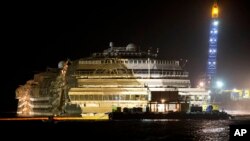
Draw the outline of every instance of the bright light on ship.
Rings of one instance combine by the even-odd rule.
[[[158,104],[158,112],[165,112],[165,108],[163,107],[166,105],[162,104]]]
[[[205,82],[200,82],[199,85],[202,89],[203,88],[205,84],[203,83]]]
[[[164,103],[165,101],[165,99],[161,99],[161,103]]]

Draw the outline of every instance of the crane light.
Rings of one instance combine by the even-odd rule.
[[[219,10],[217,3],[214,3],[213,7],[212,8],[212,18],[218,18]]]
[[[220,23],[218,21],[214,21],[213,24],[215,26],[216,26]]]
[[[218,81],[216,82],[217,88],[222,88],[224,85],[225,84],[221,81]]]

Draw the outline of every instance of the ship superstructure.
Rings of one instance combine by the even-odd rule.
[[[158,58],[159,49],[153,50],[141,51],[135,44],[129,44],[124,47],[114,47],[111,42],[109,48],[100,53],[93,53],[91,57],[83,58],[74,61],[60,62],[57,71],[51,72],[48,71],[37,75],[44,80],[39,81],[36,77],[33,81],[36,85],[29,85],[31,89],[28,100],[26,102],[29,108],[25,110],[25,106],[22,101],[23,97],[25,91],[20,91],[24,86],[17,88],[17,97],[19,100],[19,105],[18,109],[19,115],[25,114],[30,115],[45,115],[43,114],[59,115],[65,113],[74,113],[74,108],[66,108],[70,106],[80,109],[81,115],[96,114],[103,114],[115,111],[122,111],[132,109],[140,111],[162,112],[171,111],[183,111],[188,110],[190,105],[201,105],[208,96],[206,89],[196,88],[191,88],[191,84],[189,79],[188,72],[184,71],[178,60],[167,60]],[[34,108],[42,103],[47,106],[38,110]],[[43,101],[38,98],[43,98],[48,100]],[[32,101],[38,101],[39,104],[36,104]],[[54,74],[50,76],[44,74]],[[36,89],[38,90],[36,92],[32,91]]]

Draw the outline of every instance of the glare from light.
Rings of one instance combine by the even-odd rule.
[[[216,26],[220,23],[218,21],[214,21],[213,24],[215,26]]]
[[[217,88],[222,88],[224,85],[225,84],[221,81],[218,81],[216,82]]]

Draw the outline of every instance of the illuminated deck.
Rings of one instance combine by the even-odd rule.
[[[108,116],[103,117],[101,118],[94,116],[88,116],[84,117],[19,117],[7,118],[9,117],[4,118],[0,118],[0,121],[79,121],[94,120],[108,120]]]

